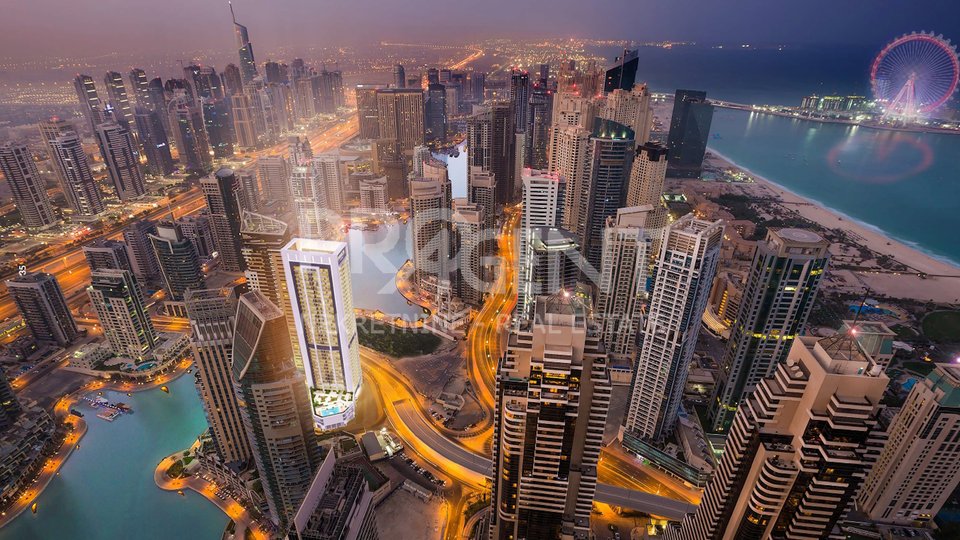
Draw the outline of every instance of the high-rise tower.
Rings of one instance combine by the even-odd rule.
[[[41,272],[35,272],[15,277],[5,282],[11,298],[16,305],[25,325],[38,343],[58,346],[65,348],[75,341],[80,335],[58,282],[53,275]]]
[[[668,174],[673,177],[698,178],[701,173],[713,115],[713,105],[706,100],[706,92],[685,90],[676,90],[667,145],[670,152]]]
[[[203,191],[213,224],[214,241],[221,258],[223,269],[232,272],[243,272],[245,267],[241,252],[241,241],[240,237],[241,223],[241,215],[240,194],[242,187],[239,180],[233,170],[228,168],[221,168],[213,175],[201,179],[200,184]]]
[[[812,231],[790,228],[769,231],[766,240],[758,244],[736,319],[721,368],[711,413],[712,428],[717,431],[726,431],[741,400],[764,378],[770,376],[777,364],[783,362],[790,350],[792,341],[803,332],[818,291],[829,257],[829,243]]]
[[[467,119],[468,166],[479,167],[478,171],[491,173],[495,182],[497,204],[504,204],[515,200],[516,178],[516,143],[514,113],[509,102],[499,102],[482,108]]]
[[[129,271],[123,270],[103,269],[91,273],[91,285],[86,289],[112,351],[117,355],[127,357],[138,363],[144,361],[157,342],[157,337],[151,320],[144,304],[143,295],[135,277]]]
[[[73,208],[79,216],[90,217],[100,214],[106,209],[101,192],[92,174],[87,156],[82,147],[81,140],[76,132],[65,132],[49,142],[54,152],[53,158],[57,163],[57,167],[63,172],[65,180],[65,186],[70,192],[68,199],[74,203]]]
[[[23,224],[29,229],[37,230],[47,228],[55,224],[57,220],[47,194],[45,184],[37,168],[29,148],[24,144],[8,142],[0,145],[0,169],[6,178],[13,196],[14,201],[22,219]]]
[[[234,27],[234,31],[239,58],[239,67],[243,82],[248,83],[252,81],[257,75],[257,69],[254,54],[253,46],[249,39],[247,27],[237,22],[232,5],[233,4],[228,2],[230,9]]]
[[[133,138],[128,128],[117,122],[107,122],[97,126],[95,132],[100,150],[102,156],[117,197],[124,202],[138,198],[145,194],[144,178],[139,162],[138,155]]]

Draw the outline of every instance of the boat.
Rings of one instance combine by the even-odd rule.
[[[31,506],[31,510],[33,514],[35,514],[37,513],[38,503],[34,502]]]
[[[169,393],[169,388],[165,385],[163,386],[161,386],[161,390],[166,393]]]
[[[184,492],[182,491],[184,490],[177,490],[177,493],[181,496],[185,496]]]

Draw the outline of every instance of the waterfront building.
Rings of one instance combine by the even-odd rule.
[[[420,178],[410,180],[410,216],[415,284],[422,291],[435,294],[435,282],[448,279],[450,235],[450,215],[451,203],[449,182],[444,179]]]
[[[117,122],[107,122],[97,126],[95,132],[99,148],[116,196],[124,202],[139,198],[146,193],[143,175],[140,165],[138,153],[132,136],[128,128]]]
[[[171,222],[161,222],[156,225],[156,233],[149,235],[150,240],[157,258],[166,293],[166,300],[173,302],[182,302],[187,291],[193,289],[199,289],[203,287],[203,278],[197,251],[192,242],[184,236],[178,224]]]
[[[769,231],[765,241],[758,243],[749,275],[721,368],[710,417],[712,429],[720,433],[727,430],[742,399],[763,379],[771,375],[778,364],[785,360],[794,339],[802,334],[818,292],[823,273],[827,267],[829,243],[813,231],[787,228]]]
[[[425,111],[425,119],[424,123],[425,131],[425,142],[434,142],[442,144],[446,140],[447,120],[447,109],[446,88],[443,84],[437,83],[430,83],[426,92]]]
[[[867,477],[857,498],[857,508],[872,520],[900,525],[927,524],[931,522],[960,483],[960,447],[957,443],[960,431],[960,366],[953,364],[938,364],[927,377],[916,383],[887,431],[888,439],[876,463]],[[849,338],[856,341],[861,333],[848,332]]]
[[[537,317],[509,333],[508,344],[498,367],[494,414],[492,512],[490,524],[491,538],[498,540],[514,538],[561,538],[561,530],[569,537],[587,537],[590,533],[590,520],[597,479],[597,469],[611,393],[608,363],[597,327],[587,308],[577,296],[564,292],[538,298],[536,304]]]
[[[648,205],[652,207],[652,212],[649,218],[647,227],[653,241],[652,246],[653,254],[659,253],[660,241],[668,220],[668,211],[662,200],[668,163],[668,153],[666,147],[654,142],[646,142],[637,147],[635,156],[631,167],[626,199],[626,206],[641,206]]]
[[[231,4],[230,9],[234,27],[234,31],[239,58],[239,69],[243,84],[252,82],[257,77],[257,69],[254,54],[253,46],[249,39],[247,27],[238,23]]]
[[[186,292],[185,305],[191,332],[190,342],[197,371],[196,385],[210,430],[211,439],[217,454],[224,464],[244,464],[252,458],[251,444],[244,429],[240,408],[232,383],[231,372],[233,337],[238,298],[233,288],[217,289],[194,289]]]
[[[133,125],[133,108],[127,94],[122,75],[119,72],[109,71],[104,75],[104,82],[107,92],[109,103],[112,107],[115,120],[128,128]]]
[[[686,90],[676,90],[667,144],[669,151],[668,174],[672,177],[695,178],[700,177],[708,140],[713,113],[713,105],[707,101],[706,92]]]
[[[604,231],[601,267],[597,293],[597,311],[601,324],[603,340],[611,356],[628,360],[634,364],[636,340],[640,327],[643,304],[647,298],[648,263],[650,256],[651,245],[649,225],[652,208],[648,206],[628,207],[617,210],[617,214],[608,218]]]
[[[481,206],[484,210],[484,226],[487,231],[491,231],[495,230],[498,210],[496,194],[497,192],[496,180],[493,173],[485,170],[479,166],[468,165],[468,179],[467,194],[468,202]]]
[[[650,105],[651,94],[645,84],[636,84],[630,90],[617,88],[607,94],[604,107],[598,112],[602,117],[625,125],[634,130],[636,137],[636,144],[640,146],[648,142],[653,124],[653,111]]]
[[[114,269],[134,271],[127,249],[127,245],[123,242],[114,240],[99,238],[88,244],[83,245],[82,250],[87,263],[91,271],[106,269]]]
[[[514,113],[510,102],[497,102],[475,109],[475,113],[467,119],[468,167],[478,167],[477,171],[491,173],[495,182],[495,199],[498,204],[505,204],[515,200],[516,178],[516,143]],[[470,168],[471,175],[475,169]],[[472,184],[473,179],[467,179]]]
[[[465,303],[478,308],[482,305],[483,295],[487,289],[487,272],[483,262],[486,255],[484,251],[484,208],[480,205],[469,203],[462,199],[455,199],[452,217],[452,237],[454,244],[451,254],[451,263],[453,267],[452,284],[456,297]]]
[[[613,64],[606,69],[604,75],[604,86],[603,90],[604,94],[609,94],[617,89],[629,91],[634,87],[639,61],[638,55],[639,49],[629,51],[625,49],[622,55],[616,58]]]
[[[50,141],[56,166],[63,173],[65,180],[65,191],[71,194],[66,198],[73,203],[72,207],[78,216],[85,217],[92,217],[101,213],[106,209],[101,192],[93,176],[87,156],[83,149],[79,134],[71,131],[62,134]]]
[[[354,417],[356,400],[361,386],[359,347],[354,309],[349,257],[346,243],[294,238],[281,251],[297,340],[310,393],[314,421],[322,430],[341,428]]]
[[[232,378],[240,409],[240,414],[257,468],[271,519],[278,531],[287,531],[307,494],[315,474],[321,463],[321,456],[311,416],[310,399],[304,377],[294,364],[286,321],[281,310],[257,290],[243,294],[240,298],[233,338]]]
[[[228,168],[220,168],[216,173],[200,180],[200,186],[205,196],[207,205],[213,225],[214,241],[221,259],[222,268],[227,271],[234,272],[244,272],[244,263],[241,253],[240,237],[241,217],[240,197],[242,189],[242,185],[233,170]]]
[[[378,155],[378,160],[405,169],[412,160],[414,148],[425,143],[424,111],[424,94],[420,88],[389,88],[377,90],[377,105],[379,138],[378,149],[382,148]]]
[[[5,283],[11,298],[16,306],[25,326],[38,344],[52,345],[64,348],[73,343],[80,335],[58,282],[53,275],[41,272],[32,272],[9,279]]]
[[[158,341],[154,328],[144,303],[142,292],[136,279],[133,274],[125,270],[103,269],[91,273],[91,283],[87,290],[92,305],[96,313],[112,351],[117,355],[129,358],[136,363],[144,362]]]
[[[541,227],[554,228],[560,227],[563,222],[564,201],[567,195],[565,178],[555,173],[532,169],[524,169],[521,174],[523,194],[523,204],[519,234],[519,257],[517,279],[518,302],[516,311],[518,317],[525,318],[532,315],[532,307],[537,296],[543,294],[553,294],[557,290],[533,290],[532,272],[533,268],[529,252],[531,236],[535,228]]]
[[[98,95],[94,80],[91,76],[83,74],[78,74],[74,80],[74,88],[83,113],[87,120],[92,133],[95,132],[96,126],[104,121],[102,105]]]
[[[674,431],[689,368],[720,255],[720,249],[723,238],[723,226],[721,221],[712,222],[696,219],[693,214],[688,214],[671,224],[665,232],[663,241],[655,266],[648,311],[638,342],[635,369],[628,409],[624,419],[624,431],[640,439],[659,441]]]
[[[0,373],[0,501],[11,502],[21,497],[23,493],[36,487],[34,483],[37,475],[49,461],[47,456],[56,451],[54,447],[56,424],[44,408],[33,401],[18,401],[4,374]]]
[[[259,182],[263,189],[265,197],[268,202],[288,202],[290,194],[289,188],[291,163],[279,155],[260,156],[257,160],[257,169],[259,177]]]
[[[32,230],[38,230],[47,228],[56,224],[57,219],[47,194],[44,180],[40,175],[33,157],[26,144],[8,142],[0,145],[0,169],[7,180],[16,206],[24,226]]]
[[[123,232],[123,239],[127,247],[129,259],[132,265],[132,271],[138,279],[145,281],[153,280],[160,275],[159,264],[149,236],[157,233],[155,223],[145,220],[141,220],[129,225]]]
[[[147,161],[147,171],[151,174],[159,176],[166,176],[172,174],[175,168],[169,145],[169,141],[161,119],[162,115],[151,109],[138,105],[135,109],[134,119],[140,143]]]
[[[844,536],[838,527],[845,519],[863,479],[873,466],[885,436],[877,422],[878,408],[889,380],[872,360],[858,351],[844,334],[828,338],[802,337],[792,340],[787,360],[759,382],[757,388],[737,411],[719,464],[695,512],[686,516],[679,529],[669,528],[667,540],[701,540],[745,538],[835,538]]]
[[[338,238],[341,219],[340,214],[342,210],[341,197],[342,178],[339,160],[337,154],[324,154],[313,159],[305,166],[293,167],[290,186],[299,225],[299,235],[306,238],[331,240]]]

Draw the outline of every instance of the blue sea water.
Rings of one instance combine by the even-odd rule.
[[[897,239],[913,245],[935,256],[960,264],[960,244],[955,237],[960,225],[960,136],[878,130],[840,124],[819,123],[771,115],[718,108],[714,116],[709,147],[745,168],[791,191],[880,230]]]
[[[172,538],[207,539],[219,538],[228,520],[218,508],[196,493],[187,490],[184,497],[158,488],[154,482],[153,475],[156,464],[170,453],[189,447],[207,424],[191,375],[184,375],[168,385],[169,394],[157,389],[127,395],[114,392],[103,393],[108,400],[125,402],[136,411],[109,422],[96,417],[96,411],[83,404],[77,406],[85,413],[88,430],[77,449],[62,466],[60,476],[53,479],[38,499],[38,513],[24,512],[11,523],[0,530],[0,540],[48,539],[72,540],[136,538],[146,540],[164,540]]]

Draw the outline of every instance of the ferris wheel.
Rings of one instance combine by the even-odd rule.
[[[960,76],[960,62],[955,46],[941,35],[936,35],[931,32],[914,32],[899,37],[887,45],[874,60],[871,70],[871,85],[874,96],[882,105],[886,114],[895,116],[912,117],[929,114],[947,102],[956,90]]]

